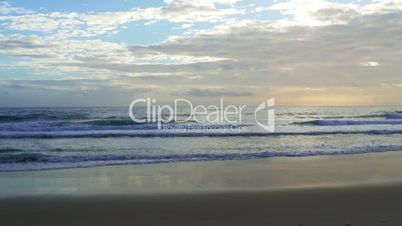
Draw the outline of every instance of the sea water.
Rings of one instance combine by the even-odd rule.
[[[275,107],[275,132],[266,131],[256,124],[254,108],[248,107],[242,111],[242,120],[234,123],[201,123],[194,120],[179,120],[163,124],[165,129],[158,128],[157,123],[136,123],[131,120],[128,113],[128,107],[114,108],[0,108],[0,171],[39,170],[129,164],[147,164],[186,161],[212,161],[253,159],[260,158],[317,156],[353,154],[379,152],[402,151],[402,107]],[[144,109],[140,107],[133,110],[141,117],[147,116]],[[178,119],[188,119],[184,109],[176,115]]]

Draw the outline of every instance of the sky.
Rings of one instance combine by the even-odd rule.
[[[402,0],[360,0],[356,1],[292,0],[286,1],[270,0],[149,0],[145,1],[129,0],[71,0],[67,1],[39,0],[10,0],[0,2],[0,107],[81,106],[128,106],[133,99],[152,97],[160,103],[170,103],[176,98],[186,98],[197,103],[213,103],[223,97],[227,103],[254,105],[275,96],[277,105],[290,106],[321,106],[402,105]]]

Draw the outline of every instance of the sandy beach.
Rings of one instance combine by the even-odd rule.
[[[402,173],[400,166],[402,155],[398,153],[383,153],[358,155],[299,158],[280,158],[238,161],[219,161],[127,166],[111,166],[76,169],[0,173],[1,198],[0,207],[0,214],[2,225],[31,225],[34,221],[41,225],[276,225],[315,225],[319,226],[334,225],[402,225],[402,192]]]
[[[402,225],[401,211],[402,207],[402,185],[391,185],[387,186],[368,186],[341,188],[311,189],[305,189],[259,192],[211,193],[184,194],[147,196],[143,197],[133,196],[103,196],[81,197],[45,197],[10,199],[2,200],[0,204],[0,214],[2,225],[88,225],[190,225],[252,225],[299,226],[303,225],[330,226],[338,226],[355,225],[359,226]]]

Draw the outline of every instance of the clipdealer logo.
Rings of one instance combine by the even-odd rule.
[[[157,128],[162,130],[162,125],[165,124],[174,122],[179,123],[183,123],[190,122],[214,124],[223,123],[242,123],[242,114],[247,105],[229,105],[225,106],[223,98],[220,99],[220,105],[194,105],[189,99],[175,99],[172,105],[158,105],[156,99],[150,98],[141,98],[133,100],[129,107],[129,115],[132,121],[139,123],[157,123]],[[254,119],[257,126],[269,132],[275,132],[275,109],[274,111],[275,102],[275,98],[270,98],[257,106],[254,111]],[[144,107],[144,103],[146,107],[146,117],[141,118],[135,115],[134,112],[135,107],[140,105]],[[183,118],[178,118],[179,108],[185,106],[189,113]]]

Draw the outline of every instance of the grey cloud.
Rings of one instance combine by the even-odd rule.
[[[107,79],[109,80],[95,79],[77,79],[75,80],[1,80],[0,87],[4,88],[13,89],[21,89],[44,90],[67,91],[71,92],[82,91],[92,91],[103,88],[108,88],[113,87],[122,91],[130,91],[134,90],[142,92],[149,92],[151,89],[143,88],[138,88],[122,87],[119,85],[115,85],[118,81]]]
[[[208,73],[213,73],[229,69],[234,71],[237,68],[243,67],[240,65],[236,65],[229,61],[209,62],[205,62],[185,64],[135,64],[107,63],[101,59],[95,58],[80,58],[75,59],[82,61],[79,63],[59,63],[54,65],[59,66],[72,66],[95,69],[102,69],[117,72],[136,73],[140,72],[147,73],[166,73],[183,72],[187,72],[201,74],[208,76]]]
[[[221,69],[222,73],[236,71],[244,78],[248,78],[250,82],[257,81],[261,83],[281,84],[281,83],[301,85],[314,84],[339,86],[353,82],[357,82],[368,85],[376,85],[385,79],[401,82],[402,68],[400,64],[402,44],[402,12],[367,15],[361,15],[345,24],[337,24],[326,26],[312,27],[296,26],[287,28],[280,32],[270,29],[270,22],[252,21],[244,26],[229,25],[229,31],[224,33],[219,32],[207,34],[201,34],[195,37],[183,38],[162,44],[148,47],[152,50],[169,54],[221,57],[235,59],[239,61],[227,62]],[[379,62],[379,67],[373,68],[362,67],[363,62]],[[324,13],[331,14],[331,10]],[[211,64],[220,64],[219,61]]]
[[[21,48],[27,48],[34,49],[38,48],[51,47],[51,46],[35,43],[32,42],[28,40],[16,40],[15,37],[12,37],[6,41],[4,41],[0,42],[0,49],[4,49]]]
[[[237,97],[247,96],[251,96],[254,94],[253,93],[245,91],[233,91],[221,89],[191,89],[184,93],[184,94],[189,96],[204,97],[217,97],[222,96],[222,97],[226,96]]]
[[[147,94],[152,91],[150,88],[142,87],[127,87],[123,88],[112,81],[90,80],[10,80],[0,80],[0,97],[2,100],[0,103],[0,107],[15,106],[23,107],[30,106],[128,106],[135,96]]]

